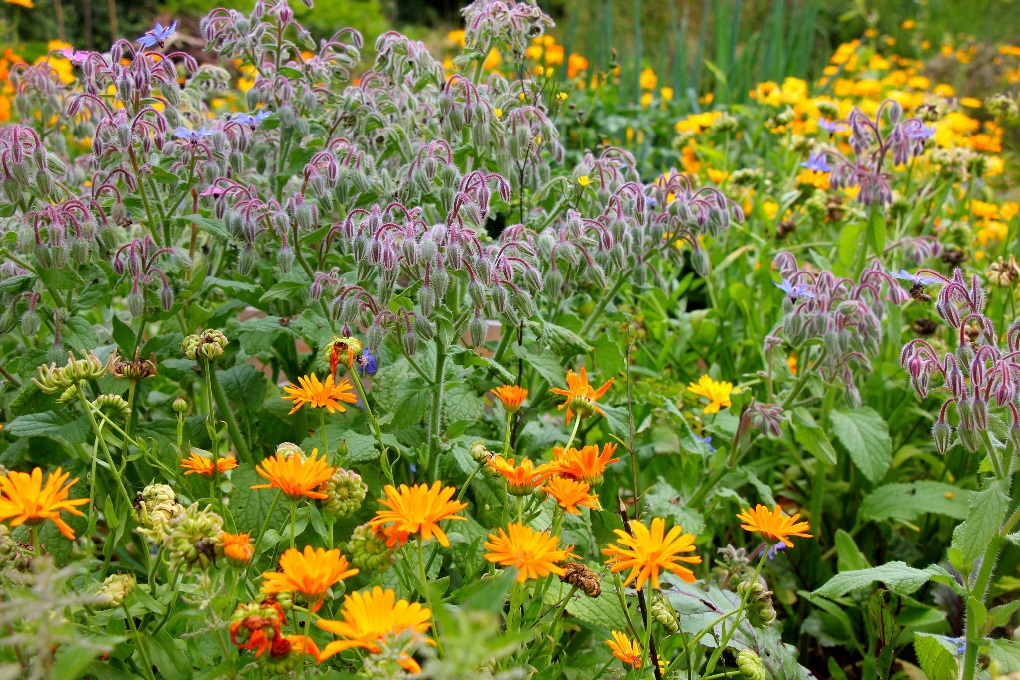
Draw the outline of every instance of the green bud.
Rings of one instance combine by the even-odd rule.
[[[96,607],[100,609],[111,609],[121,606],[136,586],[136,579],[134,575],[126,573],[112,574],[106,578],[96,596],[97,600]]]
[[[395,546],[391,548],[387,547],[385,537],[367,524],[356,527],[347,546],[347,552],[352,556],[352,564],[363,571],[384,572],[393,563],[395,556]]]
[[[220,535],[223,523],[222,517],[207,508],[202,509],[195,502],[171,521],[171,530],[166,542],[171,569],[182,567],[190,568],[197,565],[199,569],[207,569],[218,557],[222,557],[222,547]]]
[[[766,671],[763,663],[761,659],[754,651],[747,649],[743,649],[738,652],[736,659],[737,666],[746,680],[766,680]]]
[[[759,581],[752,582],[744,581],[737,586],[737,592],[742,599],[746,598],[746,614],[750,623],[757,628],[764,628],[776,621],[776,612],[773,605],[771,592]]]
[[[668,599],[668,597],[659,591],[654,591],[652,596],[651,605],[651,615],[671,634],[677,633],[679,629],[679,621],[676,613]]]
[[[329,496],[323,503],[322,510],[326,515],[335,519],[341,519],[353,515],[361,506],[367,495],[368,487],[356,472],[341,469],[337,469],[320,490]]]

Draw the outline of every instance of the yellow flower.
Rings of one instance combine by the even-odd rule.
[[[507,481],[508,492],[513,495],[525,496],[533,493],[535,487],[543,481],[546,476],[548,465],[542,465],[535,468],[532,461],[526,458],[522,460],[519,466],[515,466],[514,458],[506,459],[498,455],[489,459],[488,464],[491,469]]]
[[[579,449],[572,447],[564,451],[563,447],[554,447],[552,462],[546,466],[550,475],[557,475],[585,482],[592,486],[596,486],[602,483],[606,467],[620,459],[612,457],[618,446],[614,443],[606,443],[600,452],[598,445],[587,445]]]
[[[188,471],[184,475],[199,474],[210,478],[216,470],[221,473],[237,467],[237,462],[235,457],[219,457],[214,465],[213,459],[191,452],[188,458],[180,461],[180,466]]]
[[[348,649],[360,648],[374,654],[382,652],[381,644],[385,638],[410,632],[411,642],[435,644],[424,635],[431,626],[431,610],[418,603],[410,603],[402,599],[397,601],[395,591],[376,586],[369,592],[355,592],[345,596],[344,606],[340,613],[343,620],[318,619],[316,623],[320,628],[344,639],[331,642],[323,648],[320,656],[322,660]],[[418,673],[421,669],[411,656],[405,656],[397,661],[409,673]]]
[[[963,97],[959,99],[959,103],[963,106],[969,108],[981,108],[982,104],[981,100],[973,97]]]
[[[605,641],[608,646],[612,650],[613,656],[620,660],[625,664],[637,669],[641,668],[642,658],[642,653],[636,641],[631,641],[624,632],[614,630],[612,633],[614,639]]]
[[[580,55],[571,53],[567,60],[567,75],[568,79],[573,79],[580,73],[589,67],[589,63],[587,59]]]
[[[454,30],[447,33],[447,40],[452,43],[462,48],[466,46],[465,38],[466,34],[465,30]]]
[[[906,30],[912,29],[916,26],[916,22],[911,19],[907,19],[902,22],[901,27]]]
[[[591,183],[591,178],[587,175],[583,175],[577,178],[577,183],[583,188],[589,186]]]
[[[597,405],[597,400],[603,396],[615,379],[611,378],[598,389],[593,388],[588,382],[586,370],[583,366],[579,374],[575,374],[573,370],[569,370],[566,376],[567,389],[557,388],[551,388],[550,392],[567,398],[565,402],[558,407],[558,409],[566,408],[566,421],[568,426],[575,412],[580,418],[592,417],[595,413],[606,415]]]
[[[641,95],[640,99],[640,103],[643,108],[648,108],[651,104],[653,102],[654,96],[651,92],[646,92]]]
[[[489,390],[499,398],[507,412],[511,414],[517,412],[528,395],[528,390],[516,385],[505,385]]]
[[[772,220],[778,212],[778,204],[770,200],[766,200],[762,205],[763,211],[767,219]]]
[[[293,591],[301,594],[309,604],[313,612],[318,610],[327,591],[338,582],[359,573],[358,568],[351,568],[346,558],[341,554],[339,549],[326,550],[322,548],[314,549],[310,546],[306,546],[303,552],[291,548],[284,552],[279,561],[281,572],[264,572],[262,590],[266,595]]]
[[[557,102],[561,102],[565,101],[568,97],[568,93],[562,91],[557,93],[556,98]]]
[[[639,80],[640,87],[644,90],[654,90],[657,84],[657,77],[653,69],[645,67],[640,73]]]
[[[766,506],[759,504],[754,510],[748,509],[744,510],[736,517],[745,523],[740,526],[747,531],[761,533],[771,542],[782,542],[787,547],[793,547],[793,543],[789,540],[789,536],[811,538],[810,534],[803,533],[810,528],[807,522],[796,522],[800,515],[795,513],[792,517],[784,516],[778,504],[771,513]]]
[[[312,408],[325,408],[331,413],[338,411],[342,413],[347,409],[339,402],[357,403],[357,395],[347,375],[339,383],[335,385],[333,374],[328,375],[325,382],[320,382],[314,373],[307,376],[299,376],[298,380],[301,387],[289,384],[283,388],[287,394],[280,398],[293,402],[294,406],[289,413],[293,414],[307,403]]]
[[[53,521],[63,535],[70,540],[75,539],[74,530],[59,516],[62,510],[77,516],[84,516],[76,507],[88,503],[89,499],[69,499],[69,490],[78,481],[78,477],[68,482],[69,473],[63,472],[60,467],[48,475],[44,486],[41,468],[35,467],[30,474],[11,470],[6,476],[0,476],[0,521],[10,520],[10,526],[15,527],[22,525],[36,526],[48,519]]]
[[[494,115],[498,118],[502,118],[504,111],[500,108],[495,108],[493,111]]]
[[[686,389],[693,394],[707,398],[709,402],[704,408],[703,413],[718,413],[722,407],[728,408],[732,405],[731,394],[740,390],[734,390],[732,383],[725,381],[717,382],[707,375],[703,375],[696,384],[691,382]]]
[[[585,482],[574,480],[569,478],[556,476],[549,480],[541,490],[552,496],[567,514],[580,514],[579,505],[592,509],[599,510],[600,506],[597,495],[590,493],[590,485]]]
[[[34,7],[32,0],[4,0],[5,3],[23,7],[30,9]]]
[[[252,489],[274,488],[279,489],[292,500],[304,497],[322,500],[328,499],[328,495],[317,489],[330,478],[336,469],[329,466],[325,457],[317,458],[318,449],[314,449],[310,458],[295,454],[278,453],[271,457],[264,459],[256,468],[256,472],[262,477],[269,480],[269,484],[252,485]]]
[[[806,168],[801,170],[797,177],[797,183],[802,185],[811,186],[823,190],[828,190],[830,187],[830,172],[820,172]]]
[[[487,70],[495,69],[501,63],[501,57],[497,48],[493,47],[488,54],[483,64],[483,68]]]
[[[488,542],[484,543],[484,547],[490,551],[484,556],[487,561],[507,567],[515,567],[518,571],[516,579],[520,583],[528,579],[544,578],[551,573],[561,576],[566,572],[557,564],[567,559],[569,552],[559,548],[559,538],[546,532],[536,532],[525,524],[511,523],[508,527],[508,532],[499,527],[498,533],[490,533]]]
[[[386,485],[383,490],[387,497],[378,501],[388,509],[378,511],[369,525],[380,531],[387,537],[387,545],[392,546],[397,542],[403,545],[411,534],[418,534],[423,541],[431,540],[433,534],[443,547],[449,547],[449,540],[438,523],[444,519],[465,520],[467,518],[454,514],[466,507],[467,503],[451,500],[456,490],[452,487],[443,487],[440,481],[435,481],[431,488],[426,483],[410,487],[403,484],[398,489],[391,485]]]
[[[786,361],[788,368],[793,376],[797,376],[798,365],[798,361],[797,357],[793,355],[789,355]]]
[[[221,532],[220,538],[224,555],[231,565],[238,568],[246,566],[251,560],[254,554],[254,549],[249,533],[243,533],[233,534],[226,532]]]
[[[674,92],[673,88],[669,87],[662,87],[660,90],[660,94],[661,98],[665,101],[672,101],[674,96]]]
[[[624,583],[625,586],[637,579],[636,587],[640,590],[650,577],[653,588],[659,588],[659,572],[666,569],[688,583],[695,581],[693,572],[678,563],[701,564],[701,556],[683,556],[679,554],[694,551],[694,534],[683,534],[681,526],[675,526],[665,534],[665,519],[653,517],[650,529],[638,520],[630,520],[629,525],[632,535],[623,530],[614,530],[620,545],[612,544],[601,552],[611,558],[606,562],[614,573],[628,569],[632,569]]]

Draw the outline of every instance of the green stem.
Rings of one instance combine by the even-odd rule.
[[[381,454],[380,459],[383,472],[388,482],[392,485],[394,481],[392,470],[388,457],[388,449],[383,441],[381,431],[378,420],[367,399],[367,396],[361,379],[356,370],[352,370],[350,373],[360,400],[364,408],[367,419],[371,427],[373,435],[380,450]]]
[[[428,582],[423,554],[423,541],[419,533],[416,540],[419,568],[419,573],[427,604],[429,610],[433,612],[433,618],[435,610],[432,603],[431,589]],[[444,651],[442,643],[442,637],[439,633],[438,624],[436,624],[436,630],[437,634],[435,637],[437,644],[437,649],[440,657],[444,657]]]
[[[440,334],[436,336],[436,363],[434,383],[434,392],[429,431],[429,456],[428,460],[432,473],[432,479],[438,478],[439,468],[440,433],[442,402],[445,378],[446,349],[440,341]]]
[[[468,477],[458,494],[457,501],[461,502],[466,492],[474,478],[487,464],[487,462],[484,458],[476,467]]]
[[[582,337],[586,337],[586,334],[600,317],[603,311],[608,304],[617,294],[627,278],[626,273],[621,274],[613,286],[602,298],[590,316],[584,322],[579,332]]]
[[[576,414],[574,414],[575,418],[575,422],[572,429],[571,434],[564,448],[564,451],[568,451],[570,449],[573,442],[576,437],[577,432],[579,428],[580,423],[582,419]]]
[[[509,455],[511,441],[512,421],[513,414],[507,412],[506,425],[503,450],[501,455],[505,459]]]
[[[147,649],[141,642],[140,635],[133,618],[125,602],[121,605],[126,617],[128,625],[134,639],[136,648],[139,652],[145,671],[145,677],[155,680],[152,672],[152,663],[148,656]]]
[[[713,671],[720,658],[723,651],[727,648],[729,640],[737,629],[746,610],[747,602],[752,591],[750,588],[747,588],[741,601],[740,607],[736,611],[736,617],[729,629],[725,632],[722,640],[711,656],[705,669],[703,676],[710,675]],[[756,582],[767,558],[769,549],[765,548],[760,561],[753,576],[750,580],[752,584]]]
[[[82,391],[81,384],[77,385],[77,393],[80,401],[88,417],[94,433],[104,454],[111,471],[122,494],[129,505],[133,503],[133,499],[129,494],[125,487],[121,478],[120,471],[115,464],[102,432],[93,414],[91,405]]]
[[[268,528],[269,523],[273,515],[278,502],[283,495],[283,491],[278,491],[273,500],[269,508],[268,512],[253,546],[252,561],[245,568],[244,574],[242,575],[241,582],[243,583],[246,577],[248,570],[257,558],[260,544],[264,535]]]
[[[226,421],[229,435],[241,461],[249,464],[254,462],[251,454],[238,426],[222,388],[218,380],[216,372],[210,363],[207,367],[213,395],[222,417]]]
[[[330,451],[328,439],[328,435],[326,431],[325,416],[325,408],[318,408],[320,423],[320,436],[323,448],[323,457],[328,459]]]
[[[291,501],[290,540],[290,547],[295,550],[296,544],[296,514],[297,500],[295,499]]]

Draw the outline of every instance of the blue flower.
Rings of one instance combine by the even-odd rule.
[[[818,126],[831,134],[846,128],[845,123],[839,122],[831,122],[823,118],[818,118]]]
[[[958,646],[954,652],[958,655],[964,655],[966,651],[966,639],[964,636],[956,637],[949,637],[947,636],[943,638],[944,640]]]
[[[785,543],[779,542],[769,547],[767,553],[768,560],[772,560],[780,550],[786,549]]]
[[[907,130],[906,135],[908,138],[918,140],[926,140],[934,135],[936,131],[935,126],[927,126],[922,124],[918,127],[913,127]]]
[[[258,124],[272,115],[272,111],[265,109],[260,109],[253,114],[243,113],[237,114],[234,118],[234,122],[244,125],[249,125],[253,130]]]
[[[374,375],[377,370],[377,360],[366,347],[357,359],[359,366],[359,370],[363,376],[366,375]]]
[[[815,294],[807,288],[806,284],[800,283],[793,285],[784,278],[780,282],[774,285],[793,299],[800,297],[815,298]]]
[[[816,172],[829,172],[833,169],[827,162],[827,157],[825,152],[819,152],[810,155],[808,161],[801,163],[801,166]]]
[[[174,133],[174,137],[187,140],[192,142],[196,142],[200,139],[206,137],[211,136],[214,132],[203,126],[197,131],[192,131],[180,125]]]
[[[893,276],[898,279],[906,281],[914,285],[929,285],[939,283],[940,279],[934,277],[917,274],[911,274],[902,268],[898,273],[894,273]]]
[[[177,25],[176,20],[170,25],[164,28],[158,21],[154,28],[149,30],[136,41],[144,47],[152,47],[158,44],[159,47],[163,47],[166,40],[175,33]]]
[[[705,443],[710,451],[710,452],[714,452],[717,450],[711,445],[712,437],[710,436],[706,436],[704,437],[698,437],[701,441]]]

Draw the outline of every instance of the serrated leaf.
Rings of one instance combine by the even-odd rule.
[[[9,423],[4,430],[10,434],[21,437],[26,437],[46,435],[62,437],[71,444],[82,443],[86,440],[86,434],[92,430],[86,416],[82,416],[68,423],[56,413],[48,412],[43,413],[31,413],[20,416]]]
[[[1020,645],[1015,640],[995,639],[990,642],[989,657],[998,664],[998,671],[1003,674],[1010,674],[1020,672]]]
[[[444,395],[442,406],[444,421],[450,423],[460,421],[473,421],[481,417],[484,409],[484,403],[481,397],[473,390],[462,384],[454,387],[447,391]]]
[[[204,231],[215,236],[225,239],[229,239],[229,234],[223,225],[222,220],[214,218],[210,218],[195,214],[184,216],[176,218],[178,222],[184,225],[189,225],[194,224]]]
[[[890,520],[905,522],[912,522],[927,513],[941,514],[960,520],[965,519],[968,514],[968,501],[973,492],[942,483],[931,481],[919,481],[907,484],[891,484],[880,486],[865,498],[858,511],[858,518],[862,521],[873,521]]]
[[[431,402],[432,395],[420,379],[409,379],[394,388],[396,402],[392,412],[393,416],[391,423],[392,429],[403,429],[416,425],[428,409]]]
[[[959,670],[955,655],[948,642],[941,636],[918,632],[914,639],[914,648],[918,659],[919,665],[929,680],[958,680]]]
[[[307,283],[295,281],[280,281],[275,284],[260,297],[259,301],[264,303],[272,300],[281,299],[291,300],[299,298],[308,294],[309,287]]]
[[[84,286],[85,282],[74,268],[68,267],[60,268],[39,268],[37,271],[39,279],[49,288],[55,290],[71,290]]]
[[[265,479],[258,475],[253,467],[241,466],[231,472],[231,481],[235,488],[230,497],[230,510],[235,522],[237,531],[257,535],[266,521],[266,517],[279,491],[275,489],[250,489],[254,485],[268,483]],[[282,498],[277,502],[269,523],[270,527],[283,527],[289,524],[289,503],[286,498]]]
[[[510,345],[513,355],[524,361],[525,365],[533,369],[552,386],[561,387],[565,384],[565,377],[566,373],[561,366],[558,358],[549,351],[536,351],[533,346],[515,344]]]
[[[568,613],[587,623],[607,631],[616,630],[626,630],[627,624],[619,605],[614,586],[610,582],[602,581],[602,594],[597,598],[590,598],[584,595],[576,596],[567,604],[566,609]],[[550,605],[560,602],[569,592],[570,586],[557,580],[551,583],[545,594],[544,603]],[[590,565],[597,571],[600,567],[596,565]]]
[[[965,522],[956,527],[953,534],[952,547],[960,549],[964,562],[972,562],[985,553],[990,542],[996,539],[1004,518],[1008,510],[1009,498],[999,482],[995,482],[981,492],[973,493],[970,499],[970,508]]]
[[[656,483],[643,497],[650,509],[653,516],[673,519],[674,524],[682,526],[684,533],[700,534],[705,528],[705,523],[702,515],[682,502],[679,492],[665,481],[661,476]]]
[[[795,440],[809,451],[812,455],[833,465],[837,464],[836,452],[828,436],[806,409],[798,408],[793,410],[792,424]]]
[[[892,442],[889,435],[887,423],[879,413],[870,407],[861,407],[853,410],[831,411],[829,418],[832,432],[848,453],[855,465],[870,482],[877,483],[884,476],[892,461]]]
[[[928,582],[935,571],[930,568],[924,569],[916,569],[900,561],[895,561],[876,567],[842,572],[834,576],[824,585],[812,592],[812,594],[830,598],[841,597],[854,590],[869,587],[876,582],[884,583],[892,590],[900,594],[911,594]]]

